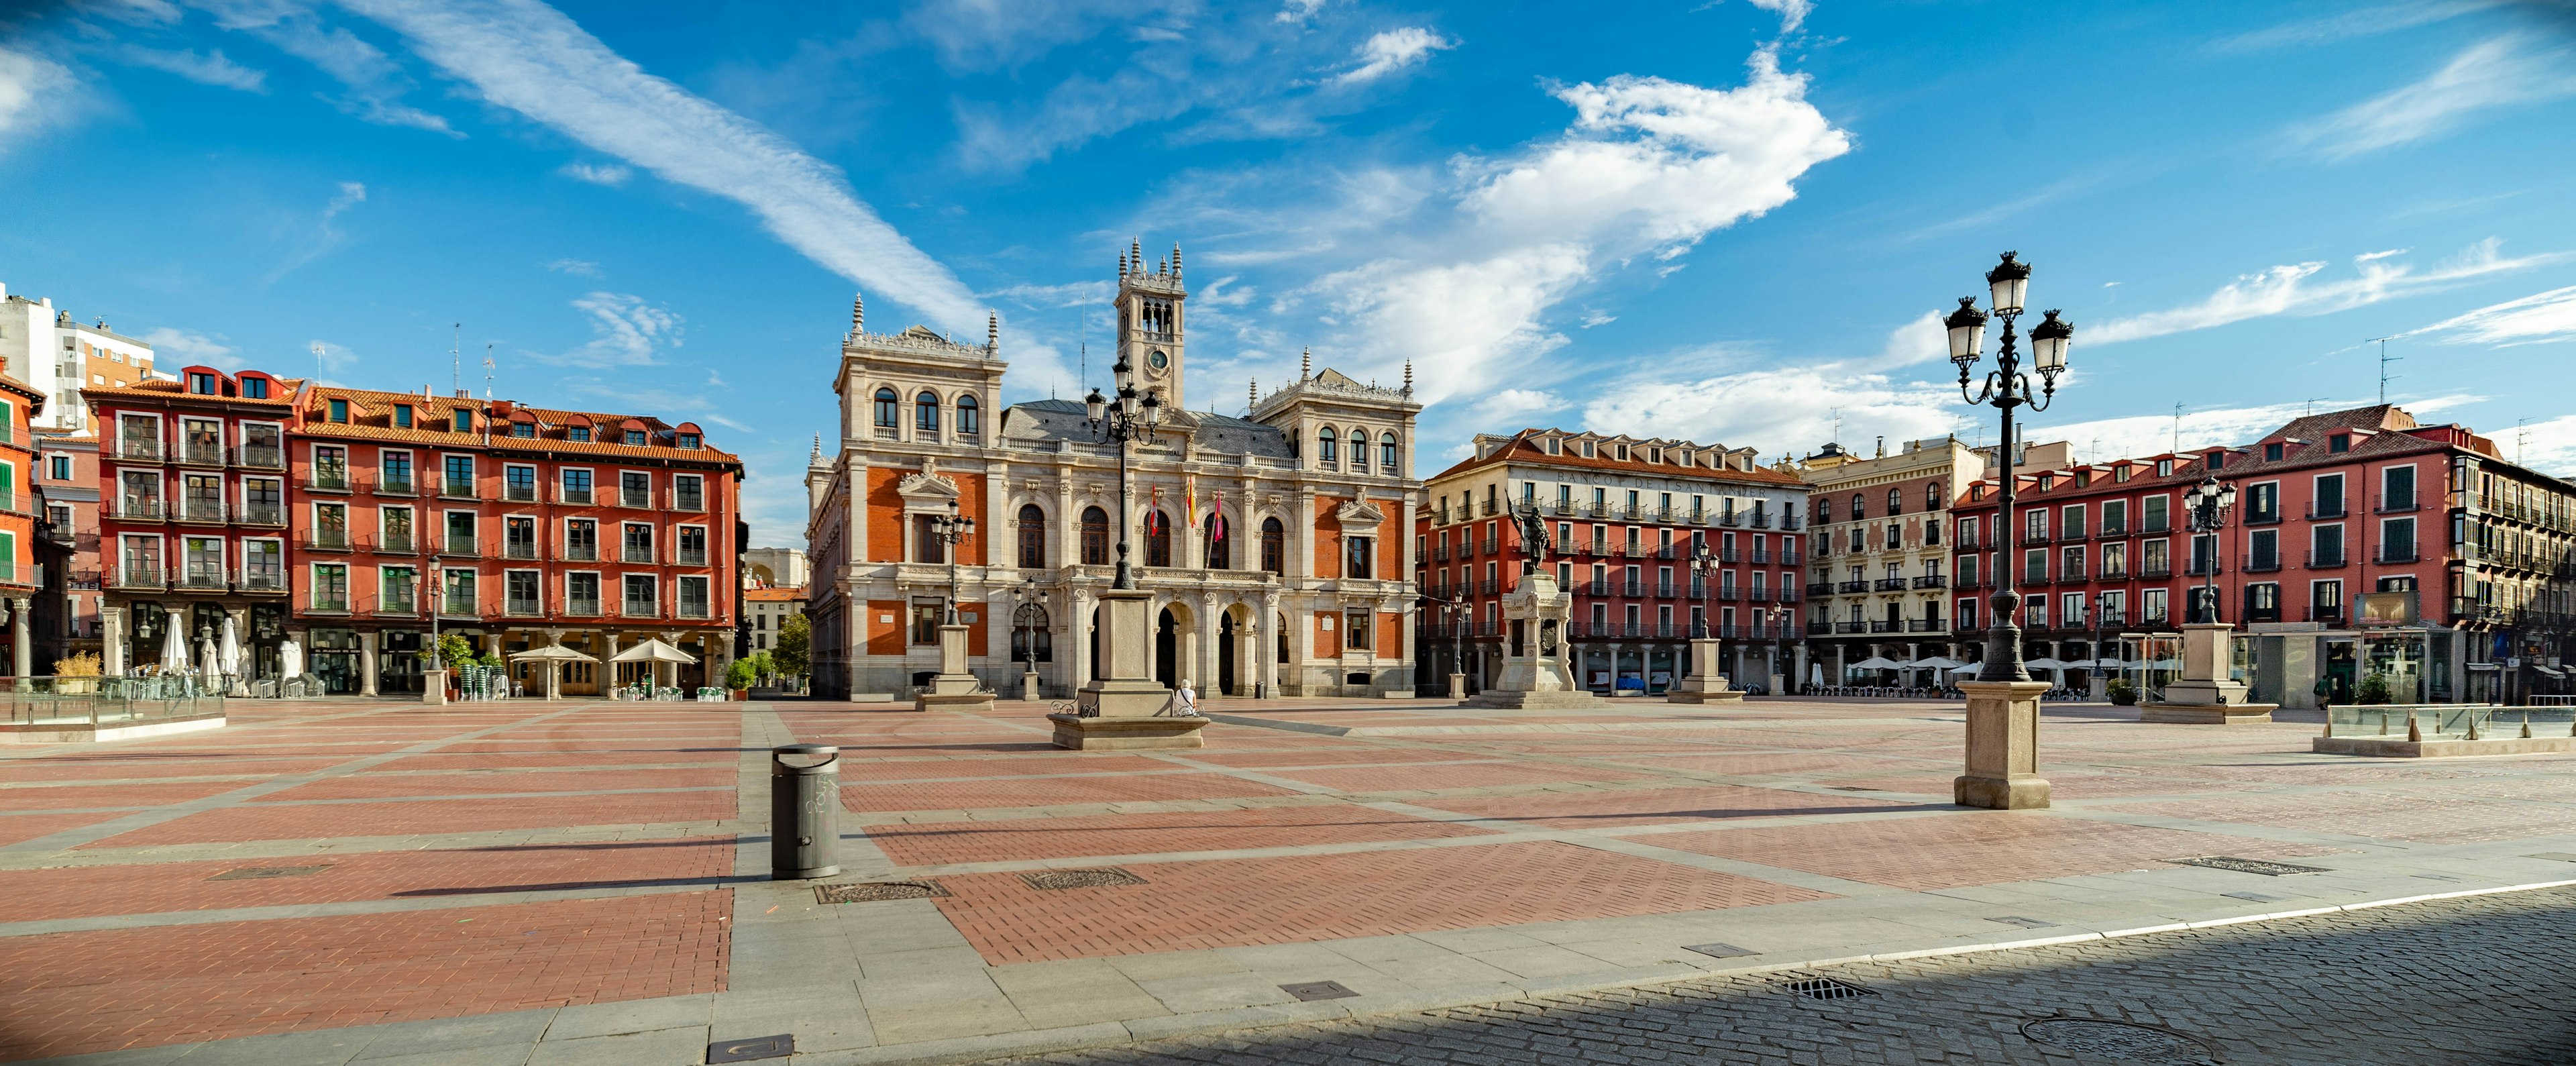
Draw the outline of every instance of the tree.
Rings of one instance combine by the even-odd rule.
[[[772,659],[780,673],[792,676],[802,676],[809,670],[810,626],[808,619],[802,612],[797,612],[782,620],[772,652]]]
[[[737,659],[730,664],[726,672],[727,688],[741,690],[751,688],[756,678],[756,672],[753,663],[746,659]]]

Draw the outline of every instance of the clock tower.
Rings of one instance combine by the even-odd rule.
[[[1181,247],[1176,243],[1168,260],[1149,266],[1142,258],[1140,241],[1131,241],[1131,249],[1120,258],[1117,299],[1119,355],[1134,367],[1140,392],[1158,393],[1166,410],[1184,410],[1183,374],[1184,360],[1182,307],[1187,295],[1183,280]]]

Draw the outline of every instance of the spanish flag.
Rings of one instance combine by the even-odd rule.
[[[1160,532],[1160,521],[1162,517],[1160,498],[1160,489],[1157,485],[1149,491],[1149,507],[1145,520],[1145,528],[1148,536]]]

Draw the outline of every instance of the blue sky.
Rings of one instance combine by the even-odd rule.
[[[2576,17],[2560,4],[2475,2],[2090,4],[1696,0],[1589,5],[1282,0],[919,0],[868,4],[478,0],[89,0],[16,15],[0,45],[0,279],[190,360],[311,374],[365,387],[447,387],[455,322],[472,388],[489,351],[499,395],[700,420],[748,460],[757,539],[794,542],[807,442],[834,419],[829,381],[853,290],[865,291],[876,330],[920,322],[973,337],[998,312],[1015,399],[1080,393],[1078,346],[1107,337],[1102,301],[1131,236],[1157,256],[1182,241],[1193,285],[1190,404],[1239,413],[1248,381],[1283,383],[1309,345],[1318,363],[1391,384],[1411,359],[1426,410],[1418,464],[1445,466],[1474,432],[1575,425],[1788,452],[1943,434],[1991,440],[1991,412],[1962,406],[1926,315],[1973,291],[2003,248],[2037,265],[2031,299],[2076,321],[2075,371],[2038,425],[2091,458],[2248,437],[2307,407],[2371,401],[2388,335],[2391,395],[2431,418],[2468,422],[2537,466],[2575,474],[2576,210]]]

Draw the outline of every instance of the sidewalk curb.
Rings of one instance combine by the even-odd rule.
[[[798,1066],[946,1066],[1004,1057],[1119,1046],[1140,1041],[1508,1003],[1593,992],[1654,987],[1716,977],[1768,974],[1858,963],[1889,962],[2065,945],[2368,910],[2419,903],[2576,886],[2576,878],[2400,897],[2124,929],[1941,947],[1603,979],[1544,979],[1526,984],[1520,994],[1506,997],[1370,996],[1349,1000],[1232,1009],[1049,1029],[794,1056]]]

